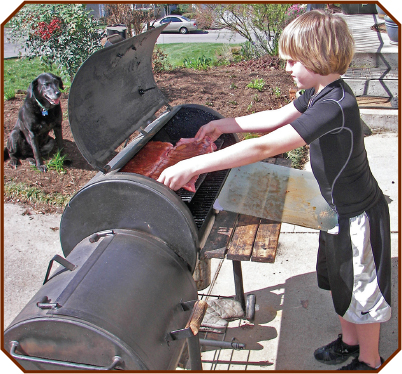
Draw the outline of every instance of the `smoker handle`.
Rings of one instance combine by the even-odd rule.
[[[19,341],[12,341],[11,346],[10,353],[12,357],[16,359],[28,361],[45,364],[49,364],[61,366],[74,369],[92,370],[96,370],[103,371],[116,369],[116,367],[120,365],[123,366],[124,362],[120,356],[114,356],[113,361],[110,366],[106,367],[95,366],[91,365],[74,363],[70,362],[55,360],[22,355],[16,353],[16,350],[19,345]]]
[[[75,270],[77,267],[77,265],[75,265],[70,262],[64,258],[59,255],[56,254],[49,263],[48,267],[43,284],[47,283],[47,282],[49,279],[50,272],[54,261],[58,262],[59,264],[63,266],[67,269],[71,271]]]
[[[203,300],[197,300],[195,304],[189,321],[188,322],[186,326],[186,329],[190,329],[193,334],[193,335],[197,335],[208,306],[207,302]]]

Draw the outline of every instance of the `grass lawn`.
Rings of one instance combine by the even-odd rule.
[[[16,90],[22,90],[26,91],[30,83],[40,74],[45,72],[49,72],[60,76],[60,71],[56,69],[50,69],[50,70],[40,63],[40,59],[36,58],[31,60],[24,58],[19,59],[8,59],[4,60],[4,96],[5,100],[13,98]],[[70,82],[63,80],[65,86],[71,86]]]
[[[203,57],[212,59],[212,65],[216,64],[219,56],[221,56],[230,52],[230,48],[235,46],[239,46],[239,44],[235,44],[215,43],[174,43],[170,44],[160,44],[155,46],[162,50],[167,56],[168,61],[172,67],[178,67],[183,65],[184,59],[189,58],[197,59]]]
[[[41,64],[39,58],[36,58],[31,60],[23,58],[21,59],[10,59],[4,60],[4,96],[5,100],[13,98],[16,90],[26,90],[30,83],[40,74],[44,72],[50,72],[62,77],[65,88],[71,87],[71,83],[67,77],[62,74],[58,69],[54,68],[49,70],[47,67]],[[203,57],[210,58],[212,65],[216,64],[220,56],[230,53],[230,47],[236,45],[231,45],[220,43],[175,43],[173,44],[161,44],[154,47],[161,49],[163,53],[167,55],[167,60],[172,68],[183,66],[183,61],[187,58],[192,58],[197,59]]]

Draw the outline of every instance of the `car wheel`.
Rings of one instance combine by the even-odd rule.
[[[179,32],[182,34],[187,34],[188,32],[187,28],[185,27],[181,27],[183,28],[180,28]]]

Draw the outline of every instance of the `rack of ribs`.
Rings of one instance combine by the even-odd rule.
[[[183,160],[200,155],[214,152],[217,149],[216,144],[206,137],[200,141],[196,141],[195,138],[183,138],[178,141],[175,146],[168,142],[152,141],[148,142],[137,154],[134,158],[129,161],[120,171],[140,174],[157,180],[161,173],[167,168]],[[183,188],[191,192],[196,192],[195,183],[199,176],[194,176]]]

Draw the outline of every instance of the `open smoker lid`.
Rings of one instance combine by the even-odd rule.
[[[158,109],[167,104],[167,101],[156,85],[152,70],[152,55],[155,43],[161,32],[166,26],[162,26],[98,51],[91,55],[80,68],[75,77],[69,95],[69,120],[72,133],[78,148],[89,164],[102,171],[105,162],[118,146],[133,133],[141,127],[145,127]]]

